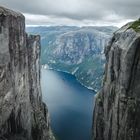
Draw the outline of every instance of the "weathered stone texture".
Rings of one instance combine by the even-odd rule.
[[[96,140],[140,140],[140,33],[135,31],[131,28],[129,28],[132,23],[129,23],[117,31],[114,35],[108,46],[106,47],[105,52],[107,60],[102,90],[97,94],[94,112],[93,133],[93,139]]]
[[[49,140],[53,138],[49,124],[48,111],[46,105],[42,102],[40,82],[40,36],[31,36],[33,35],[28,36],[25,32],[25,20],[23,15],[19,13],[10,10],[2,7],[0,7],[0,139],[7,140]]]

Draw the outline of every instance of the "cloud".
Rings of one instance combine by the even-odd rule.
[[[111,19],[114,17],[107,17],[108,20],[92,20],[86,19],[80,20],[72,19],[64,17],[60,17],[62,18],[55,16],[50,16],[38,15],[34,15],[25,13],[24,16],[25,14],[26,20],[26,25],[31,26],[41,25],[45,26],[46,25],[51,26],[49,25],[54,26],[61,25],[78,26],[107,26],[109,25],[121,27],[122,26],[126,23],[131,21],[132,20],[128,20],[124,19],[126,20],[120,19],[118,20],[114,19],[116,20]]]
[[[99,23],[114,24],[118,24],[122,22],[138,18],[140,16],[139,11],[140,4],[140,0],[40,0],[22,0],[24,1],[16,0],[1,0],[1,5],[4,5],[15,10],[21,11],[21,12],[25,13],[25,15],[27,19],[27,23],[30,24],[45,24],[52,23],[56,24],[60,22],[60,24],[77,23],[78,25],[81,21],[81,25],[86,23],[91,24]]]

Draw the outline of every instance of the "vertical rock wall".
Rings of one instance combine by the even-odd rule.
[[[102,90],[97,94],[94,112],[93,136],[93,140],[140,140],[140,33],[138,29],[136,31],[136,25],[138,25],[139,21],[133,22],[135,23],[130,23],[123,27],[115,33],[112,39],[109,44],[106,48],[105,52],[107,60],[104,79],[103,86]]]
[[[33,35],[28,36],[25,32],[25,20],[23,15],[2,7],[0,7],[0,139],[15,140],[49,140],[53,138],[49,124],[48,111],[46,105],[42,101],[40,83],[40,36],[31,36]]]

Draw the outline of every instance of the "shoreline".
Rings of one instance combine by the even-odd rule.
[[[60,72],[64,72],[65,73],[70,74],[76,78],[76,79],[81,85],[89,90],[93,91],[93,92],[97,93],[98,91],[95,90],[91,87],[89,87],[85,86],[81,81],[80,83],[80,79],[79,81],[76,76],[73,74],[67,71],[63,71],[59,69],[50,68],[49,66],[47,67],[46,68],[43,64],[41,68],[45,70],[52,70]]]

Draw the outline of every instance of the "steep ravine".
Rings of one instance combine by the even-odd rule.
[[[52,140],[53,137],[49,123],[48,111],[46,105],[42,101],[42,96],[40,82],[40,37],[31,35],[29,37],[25,32],[25,19],[23,15],[19,13],[13,11],[2,7],[0,7],[0,140]]]
[[[93,133],[93,140],[140,140],[140,28],[139,30],[140,24],[140,20],[127,24],[116,32],[113,37],[108,46],[106,47],[105,52],[107,61],[105,71],[105,73],[102,90],[97,94],[94,112]]]

